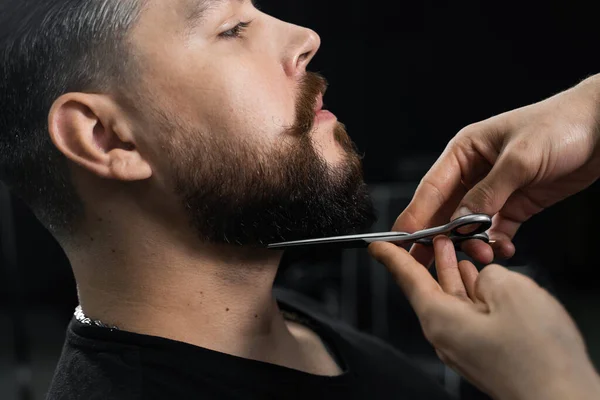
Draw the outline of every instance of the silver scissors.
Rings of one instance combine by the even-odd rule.
[[[489,238],[486,232],[491,226],[492,220],[490,216],[483,214],[471,214],[456,219],[447,224],[422,230],[412,233],[394,231],[386,232],[361,234],[292,241],[273,243],[267,246],[268,249],[281,249],[295,247],[305,247],[324,246],[338,248],[360,248],[367,247],[370,243],[378,241],[390,242],[402,246],[418,243],[431,246],[435,237],[441,235],[447,235],[452,241],[458,250],[461,244],[467,240],[480,240],[486,243],[493,243]],[[461,233],[461,227],[463,232],[467,231],[469,233]]]

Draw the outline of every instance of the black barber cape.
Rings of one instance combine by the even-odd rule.
[[[73,318],[68,327],[63,351],[47,396],[48,400],[122,400],[155,399],[177,400],[192,399],[328,399],[422,399],[431,400],[451,398],[434,380],[425,375],[404,356],[382,341],[358,332],[339,322],[333,321],[316,313],[295,295],[276,292],[281,311],[296,316],[295,321],[302,321],[318,334],[334,356],[343,371],[342,375],[334,377],[319,376],[263,362],[246,359],[167,339],[86,325]]]

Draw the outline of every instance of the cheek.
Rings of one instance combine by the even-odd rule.
[[[213,78],[213,82],[220,82],[210,91],[211,95],[209,111],[205,116],[212,126],[233,135],[253,135],[260,134],[270,136],[278,135],[294,123],[295,115],[295,98],[294,87],[275,71],[271,70],[266,66],[259,63],[254,64],[237,61],[237,67],[228,69],[225,67],[221,68],[219,74]],[[252,69],[248,66],[243,65],[253,65]]]

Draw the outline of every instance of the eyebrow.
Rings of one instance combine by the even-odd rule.
[[[235,1],[239,3],[244,3],[248,0],[192,0],[192,3],[189,8],[189,11],[186,16],[186,24],[191,28],[202,22],[208,12],[213,9],[217,8],[224,3],[232,2]],[[254,4],[254,1],[251,2]]]

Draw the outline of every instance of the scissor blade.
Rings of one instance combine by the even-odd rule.
[[[364,240],[356,239],[355,240],[341,241],[337,241],[333,242],[329,241],[309,242],[301,241],[289,242],[285,242],[270,244],[266,247],[269,249],[300,248],[322,247],[333,248],[343,248],[341,249],[350,248],[362,248],[366,247],[370,244]]]
[[[269,249],[280,249],[292,247],[312,247],[316,246],[332,248],[362,248],[366,247],[371,243],[375,241],[401,241],[403,236],[409,235],[405,232],[382,232],[378,233],[373,233],[353,235],[342,236],[311,239],[283,242],[270,244],[266,247]]]

